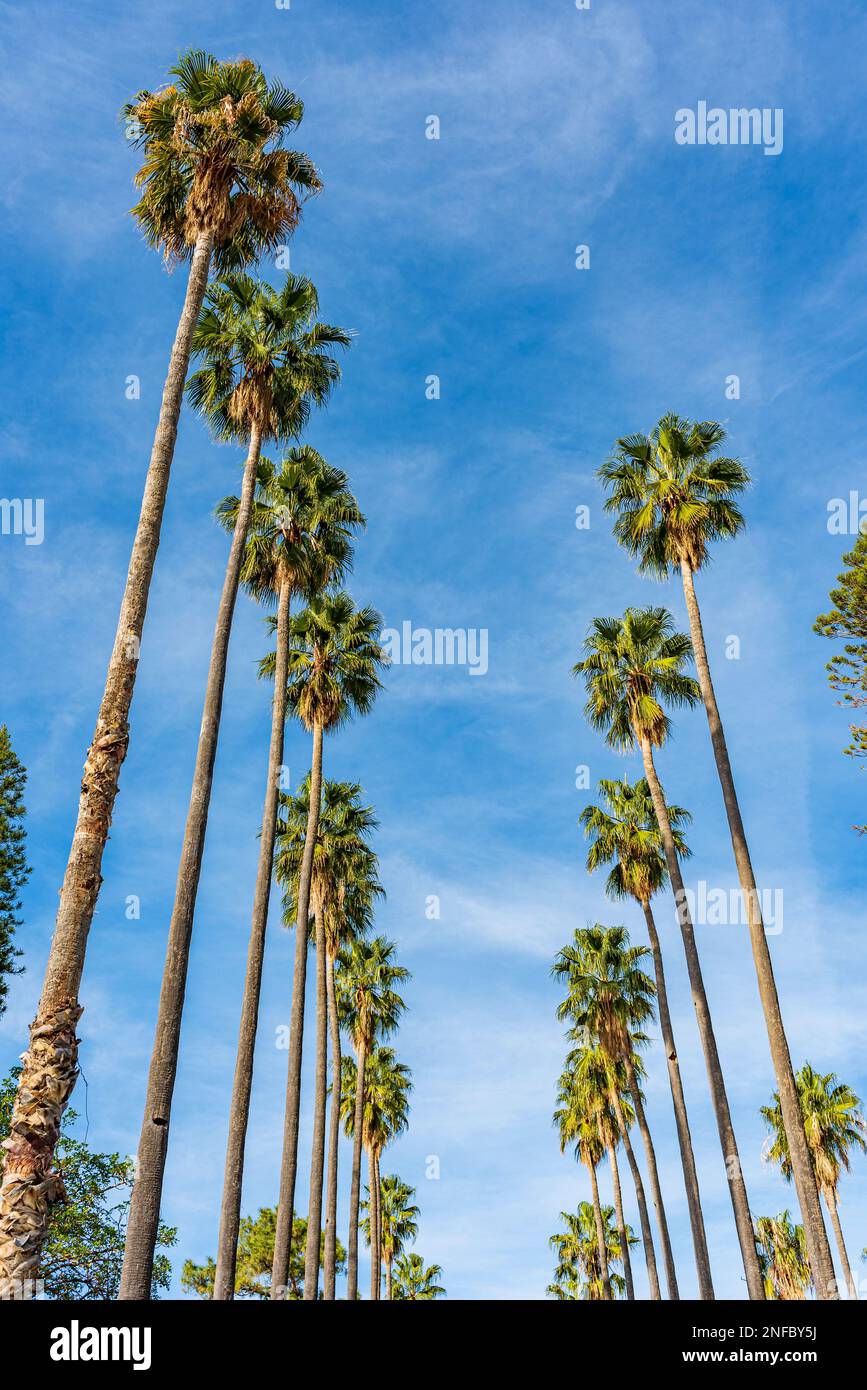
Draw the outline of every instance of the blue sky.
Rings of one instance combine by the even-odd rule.
[[[593,473],[618,435],[649,428],[664,410],[723,420],[754,477],[745,536],[718,553],[699,583],[710,652],[760,885],[784,891],[784,928],[771,942],[793,1054],[865,1091],[864,847],[850,827],[863,819],[863,781],[843,752],[847,720],[825,684],[826,645],[810,631],[851,540],[827,532],[828,501],[864,487],[865,206],[861,67],[867,54],[867,15],[858,3],[669,0],[663,8],[601,0],[579,12],[571,0],[295,1],[283,11],[267,0],[68,6],[48,0],[36,10],[0,3],[7,76],[2,97],[5,433],[0,494],[45,499],[45,543],[2,536],[3,717],[29,773],[30,879],[20,940],[27,961],[0,1026],[0,1066],[13,1065],[35,1007],[75,813],[77,787],[103,681],[184,276],[167,275],[128,217],[135,160],[117,117],[127,96],[160,83],[180,49],[249,55],[305,98],[299,139],[326,179],[292,245],[292,268],[317,282],[323,317],[357,330],[342,385],[306,437],[350,476],[369,519],[350,587],[388,623],[488,629],[489,673],[476,679],[459,667],[394,666],[374,714],[327,742],[326,774],[361,781],[381,820],[378,844],[388,896],[379,921],[414,974],[398,1046],[416,1081],[411,1128],[383,1163],[417,1186],[422,1215],[417,1250],[441,1266],[452,1298],[541,1298],[552,1271],[547,1237],[589,1187],[551,1129],[553,1090],[564,1052],[549,962],[576,925],[621,920],[644,941],[637,913],[610,908],[583,869],[577,765],[596,778],[635,771],[586,728],[571,671],[589,620],[636,602],[666,602],[685,625],[681,592],[642,580],[611,538]],[[82,1055],[91,1143],[131,1153],[136,1142],[225,544],[211,509],[237,482],[240,458],[184,411],[132,717],[133,725],[83,983]],[[259,612],[239,600],[194,940],[163,1215],[180,1228],[176,1264],[213,1253],[268,738],[269,690],[254,677],[266,641]],[[775,1213],[794,1198],[760,1156],[772,1074],[744,930],[705,925],[699,943],[753,1211]],[[742,1274],[674,915],[660,902],[659,921],[719,1296],[744,1297]],[[293,940],[272,916],[243,1204],[246,1212],[276,1201],[285,1059],[274,1038],[288,1018]],[[693,810],[691,880],[736,887],[704,718],[684,715],[658,765],[670,796]],[[676,109],[708,105],[784,108],[784,150],[677,145]],[[649,1054],[648,1100],[684,1295],[696,1289],[665,1069],[658,1045]],[[867,1165],[860,1159],[842,1186],[842,1217],[853,1258],[867,1242]],[[293,779],[306,772],[307,738],[293,727],[286,743]],[[127,895],[141,896],[141,920],[125,920]],[[590,246],[590,270],[575,269],[576,245]],[[141,377],[141,399],[125,399],[127,375]],[[440,141],[424,138],[429,115],[441,118]],[[441,399],[425,399],[429,375],[441,377]],[[740,400],[724,395],[730,373],[741,377]],[[442,901],[439,921],[424,916],[430,894]],[[579,505],[590,506],[589,530],[574,526]]]

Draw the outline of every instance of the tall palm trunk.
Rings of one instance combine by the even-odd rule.
[[[304,1280],[304,1301],[316,1300],[318,1293],[322,1220],[323,1171],[324,1167],[327,1084],[327,1017],[326,944],[324,920],[321,905],[317,902],[315,911],[316,933],[316,1056],[313,1130],[310,1175],[310,1186]]]
[[[670,1239],[659,1179],[655,1151],[640,1092],[631,1056],[627,1054],[625,1061],[636,1119],[641,1134],[647,1160],[651,1194],[655,1209],[663,1254],[669,1301],[679,1301],[679,1292]]]
[[[299,876],[295,948],[283,1144],[271,1288],[271,1301],[279,1301],[285,1298],[289,1277],[297,1164],[308,937],[308,918],[314,852],[321,806],[323,748],[323,726],[317,720],[313,727],[313,742],[308,819],[304,848]]]
[[[377,1170],[377,1159],[375,1150],[371,1147],[368,1152],[369,1186],[369,1205],[371,1268],[371,1301],[378,1301],[380,1288],[379,1245],[380,1236],[379,1213],[379,1188]]]
[[[819,1299],[838,1299],[829,1241],[822,1216],[817,1183],[806,1140],[802,1116],[753,869],[730,763],[726,740],[711,677],[692,568],[686,560],[681,561],[681,572],[697,673],[707,717],[715,760],[722,791],[741,891],[747,910],[751,947],[790,1156],[794,1181],[801,1212],[814,1285]]]
[[[612,1301],[612,1289],[607,1254],[605,1234],[596,1170],[594,1163],[587,1163],[590,1172],[592,1192],[592,1199],[595,1221],[597,1241],[597,1247],[604,1297],[608,1301]]]
[[[248,1124],[254,1059],[279,797],[280,774],[283,761],[288,669],[290,601],[291,588],[287,578],[280,585],[277,612],[277,640],[268,769],[242,1008],[230,1111],[214,1290],[215,1301],[233,1299],[237,1255],[245,1145]]]
[[[714,1300],[714,1293],[696,1168],[678,1058],[669,1008],[661,948],[650,903],[642,902],[654,964],[660,1025],[665,1050],[689,1213],[699,1287],[699,1297],[703,1300]]]
[[[691,989],[725,1166],[750,1300],[763,1301],[765,1296],[758,1260],[748,1200],[728,1103],[727,1095],[690,915],[664,794],[656,771],[652,748],[648,740],[640,739],[645,773],[662,838],[666,862],[678,912]]]
[[[382,1271],[382,1250],[383,1246],[382,1235],[382,1190],[380,1160],[382,1156],[378,1150],[375,1159],[376,1194],[376,1234],[377,1238],[376,1255],[376,1300],[381,1301]]]
[[[623,1258],[622,1259],[626,1289],[627,1301],[634,1301],[635,1297],[630,1255],[623,1209],[621,1186],[615,1146],[613,1142],[607,1145],[612,1181],[617,1226],[620,1239]]]
[[[385,1274],[386,1296],[386,1301],[393,1301],[393,1291],[392,1268],[393,1256],[386,1256],[385,1261]]]
[[[646,1261],[651,1299],[657,1301],[661,1299],[661,1295],[651,1230],[641,1174],[635,1157],[623,1111],[619,1093],[616,1086],[612,1086],[610,1096],[617,1119],[622,1140],[630,1168],[635,1188]]]
[[[824,1195],[831,1219],[841,1265],[848,1290],[850,1299],[854,1300],[858,1299],[857,1285],[851,1267],[839,1217],[838,1203],[835,1191],[826,1189]]]
[[[35,1277],[47,1232],[51,1207],[63,1198],[62,1180],[52,1167],[62,1116],[78,1076],[76,1026],[82,1011],[78,998],[88,936],[101,883],[102,860],[118,788],[120,770],[128,748],[130,711],[152,575],[156,557],[194,329],[203,303],[214,244],[213,234],[200,234],[194,248],[184,302],[171,353],[119,618],[94,735],[86,758],[76,822],[38,1009],[30,1034],[10,1124],[10,1135],[0,1196],[0,1284]]]
[[[365,1077],[367,1049],[366,1040],[363,1036],[358,1040],[356,1090],[355,1103],[348,1240],[347,1245],[347,1299],[354,1302],[357,1298],[358,1278],[358,1233],[360,1198],[360,1181]]]
[[[214,635],[200,733],[169,934],[142,1127],[137,1153],[136,1176],[131,1199],[119,1296],[123,1300],[140,1300],[149,1298],[169,1133],[171,1106],[177,1068],[180,1034],[196,899],[203,855],[220,724],[229,642],[254,494],[261,443],[260,429],[252,428],[240,497]]]
[[[341,1052],[340,1025],[334,977],[334,959],[327,954],[326,963],[326,984],[332,1057],[332,1093],[330,1119],[327,1179],[324,1264],[324,1300],[331,1301],[335,1300],[336,1270],[336,1240],[339,1140],[341,1097]]]

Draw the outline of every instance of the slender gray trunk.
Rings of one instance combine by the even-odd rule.
[[[748,1200],[729,1108],[726,1090],[702,974],[692,923],[664,795],[657,773],[650,742],[645,738],[640,740],[644,768],[660,830],[686,958],[692,996],[708,1075],[711,1094],[750,1299],[761,1302],[765,1296],[758,1260]]]
[[[377,1301],[381,1300],[382,1278],[382,1266],[383,1262],[382,1251],[383,1246],[382,1235],[382,1200],[381,1170],[380,1166],[381,1154],[378,1150],[375,1159],[376,1194],[376,1225],[377,1243],[376,1252],[377,1274]]]
[[[381,1198],[380,1154],[377,1150],[374,1155],[374,1167],[376,1214],[375,1221],[376,1243],[375,1257],[376,1271],[375,1285],[376,1289],[376,1300],[381,1301],[382,1267],[382,1231]]]
[[[648,1168],[652,1200],[655,1208],[663,1255],[669,1301],[679,1301],[679,1292],[670,1239],[659,1179],[655,1151],[641,1096],[631,1056],[627,1054],[625,1061],[637,1124],[642,1137]]]
[[[376,1163],[374,1149],[368,1149],[369,1197],[370,1249],[370,1257],[371,1265],[370,1272],[371,1288],[370,1295],[371,1301],[376,1301],[378,1297],[377,1240],[378,1232],[376,1173]]]
[[[221,596],[211,654],[200,733],[169,934],[142,1127],[137,1154],[136,1176],[130,1204],[119,1296],[121,1300],[149,1299],[168,1142],[172,1098],[175,1082],[193,922],[207,826],[232,623],[255,488],[261,441],[259,428],[252,429],[238,508]]]
[[[283,1144],[271,1290],[272,1302],[285,1298],[288,1285],[292,1241],[301,1089],[301,1078],[308,941],[308,918],[313,859],[321,805],[323,747],[323,729],[318,721],[314,726],[308,822],[299,878],[296,923],[296,941],[294,965]]]
[[[232,1300],[234,1293],[246,1135],[248,1124],[266,933],[271,885],[285,729],[291,585],[284,578],[278,596],[275,675],[269,755],[256,882],[230,1112],[213,1300]]]
[[[820,1300],[839,1299],[830,1246],[822,1216],[817,1183],[804,1132],[803,1119],[769,951],[753,869],[733,777],[723,726],[715,697],[691,565],[682,560],[681,571],[695,661],[729,827],[742,897],[746,905],[752,953],[792,1166],[793,1178],[800,1206],[814,1286]]]
[[[357,1299],[358,1278],[358,1236],[362,1139],[366,1057],[367,1051],[364,1038],[358,1040],[355,1104],[348,1241],[347,1246],[347,1297],[350,1302]]]
[[[632,1147],[619,1094],[616,1085],[612,1085],[610,1093],[612,1104],[616,1114],[622,1140],[631,1172],[635,1189],[647,1269],[651,1299],[657,1301],[661,1299],[661,1295],[651,1230],[641,1174]]]
[[[336,1276],[336,1244],[339,1142],[341,1098],[341,1053],[340,1024],[334,977],[334,959],[330,956],[326,957],[326,982],[332,1057],[332,1091],[330,1119],[327,1179],[324,1274],[324,1300],[331,1301],[335,1300]]]
[[[305,1250],[304,1301],[316,1300],[319,1280],[322,1216],[323,1172],[324,1166],[327,1086],[327,1004],[325,927],[321,907],[317,902],[315,915],[316,927],[316,1056],[313,1133],[312,1139],[306,1251]]]
[[[839,1210],[836,1195],[833,1191],[824,1193],[834,1232],[839,1257],[850,1299],[854,1300],[858,1299],[857,1285],[851,1267],[846,1247],[841,1223],[839,1217]]]
[[[605,1299],[611,1302],[613,1297],[607,1253],[604,1224],[603,1220],[595,1165],[589,1162],[587,1166],[591,1177],[592,1196],[597,1242],[597,1249],[600,1266],[600,1271]]]
[[[78,998],[89,932],[102,880],[101,869],[123,762],[129,743],[129,717],[152,576],[155,563],[193,335],[204,298],[214,243],[212,234],[201,234],[194,247],[183,307],[171,352],[118,623],[93,739],[85,762],[76,823],[64,878],[40,1002],[31,1031],[12,1114],[0,1199],[0,1293],[8,1280],[14,1284],[36,1277],[53,1205],[64,1200],[63,1180],[52,1165],[62,1117],[78,1076],[76,1026],[82,1011]]]
[[[617,1224],[623,1255],[622,1259],[626,1289],[627,1301],[634,1301],[635,1296],[630,1254],[622,1201],[622,1193],[615,1144],[612,1142],[607,1144],[607,1148],[611,1172],[614,1197],[614,1202]]]
[[[669,1079],[684,1177],[698,1279],[700,1300],[714,1300],[714,1294],[698,1180],[684,1095],[667,996],[667,992],[661,948],[650,903],[643,901],[642,906],[646,921],[654,964],[660,1025],[666,1055]]]
[[[386,1257],[385,1265],[386,1301],[393,1301],[392,1259]]]

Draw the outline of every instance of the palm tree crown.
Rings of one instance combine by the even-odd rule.
[[[411,978],[409,970],[395,963],[396,944],[382,936],[369,940],[355,940],[339,954],[336,981],[341,1019],[350,1033],[356,1046],[363,1044],[368,1052],[375,1037],[386,1037],[396,1029],[406,1005],[394,986]]]
[[[594,618],[584,644],[585,657],[573,667],[573,675],[583,675],[588,696],[585,712],[591,726],[604,732],[608,745],[620,751],[631,751],[637,739],[659,747],[667,737],[671,727],[664,706],[692,706],[701,699],[697,680],[684,672],[693,655],[689,637],[676,631],[671,614],[663,607],[628,608],[622,618]]]
[[[642,1037],[635,1029],[655,1015],[652,1000],[656,991],[654,982],[640,966],[650,953],[647,947],[630,946],[628,933],[622,926],[607,928],[597,924],[592,927],[575,930],[572,944],[561,949],[554,962],[552,973],[567,983],[567,996],[558,1007],[558,1017],[571,1019],[579,1030],[599,1039],[605,1052],[614,1060],[632,1058],[633,1044]]]
[[[291,621],[288,678],[288,704],[308,729],[319,723],[324,730],[333,730],[355,714],[365,715],[372,707],[381,684],[377,673],[387,662],[388,658],[378,639],[382,624],[381,615],[371,607],[357,609],[348,593],[319,595]],[[273,651],[260,662],[260,676],[273,676],[275,658]],[[273,628],[275,619],[267,619]]]
[[[558,1298],[582,1298],[592,1301],[599,1301],[605,1298],[603,1277],[597,1235],[595,1212],[591,1203],[582,1200],[575,1213],[562,1211],[559,1216],[566,1229],[550,1237],[549,1242],[558,1257],[554,1283],[548,1291]],[[620,1234],[615,1223],[613,1206],[602,1206],[603,1235],[607,1260],[610,1266],[623,1261],[623,1248]],[[611,1290],[621,1295],[626,1287],[622,1275],[612,1270],[610,1274]],[[630,1246],[637,1243],[630,1228],[626,1227],[626,1239]]]
[[[372,923],[374,901],[385,894],[378,878],[378,858],[367,842],[377,822],[372,808],[361,803],[362,790],[359,784],[325,779],[322,788],[322,801],[314,850],[310,895],[311,905],[324,916],[328,954],[334,959],[341,943],[365,934]],[[308,773],[295,796],[283,793],[280,799],[282,816],[278,824],[275,869],[277,880],[285,887],[284,918],[285,925],[295,925],[297,892],[309,817],[310,777]]]
[[[340,582],[351,567],[353,532],[367,524],[349,487],[346,473],[329,465],[315,449],[306,444],[291,448],[278,466],[264,457],[258,464],[256,488],[242,573],[242,584],[256,601],[268,605],[277,601],[284,581],[288,583],[291,596],[311,598],[335,582]],[[233,529],[239,503],[237,497],[227,497],[217,508],[217,518],[226,529]]]
[[[142,195],[132,211],[150,244],[160,246],[169,261],[187,260],[199,234],[213,235],[220,269],[246,263],[277,246],[293,231],[299,219],[302,195],[318,192],[322,185],[314,165],[305,154],[282,148],[282,138],[301,123],[304,103],[279,83],[268,84],[259,66],[247,59],[223,63],[204,51],[189,51],[170,71],[175,81],[157,92],[142,91],[123,107],[131,143],[144,151],[144,161],[135,178]]]
[[[426,1267],[420,1255],[413,1253],[401,1255],[397,1262],[395,1268],[394,1300],[425,1301],[445,1296],[446,1290],[437,1281],[442,1278],[442,1268],[436,1264]]]
[[[694,571],[705,565],[711,541],[734,537],[745,524],[735,499],[749,484],[749,474],[739,460],[722,456],[719,451],[727,433],[716,421],[691,422],[671,413],[663,417],[649,436],[637,434],[618,440],[615,453],[599,470],[599,477],[610,488],[605,510],[615,513],[614,534],[630,553],[639,557],[639,570],[664,577],[684,559]]]
[[[842,1171],[849,1171],[849,1153],[854,1147],[865,1151],[867,1130],[858,1097],[848,1085],[839,1081],[833,1073],[821,1075],[806,1062],[795,1077],[807,1141],[820,1191],[833,1198]],[[778,1093],[774,1092],[772,1105],[760,1108],[771,1133],[766,1149],[767,1158],[778,1164],[788,1182],[792,1177],[792,1163]]]
[[[412,1089],[411,1072],[407,1065],[398,1061],[393,1048],[375,1045],[368,1053],[365,1066],[362,1140],[365,1148],[378,1155],[389,1142],[407,1128],[409,1115],[409,1095]],[[353,1138],[355,1131],[357,1068],[354,1058],[342,1057],[341,1102],[346,1137]]]
[[[611,1101],[612,1089],[616,1088],[625,1122],[629,1128],[636,1118],[629,1096],[629,1080],[623,1060],[613,1061],[596,1041],[581,1043],[567,1054],[565,1069],[558,1081],[558,1110],[555,1114],[555,1122],[560,1127],[561,1151],[573,1137],[570,1132],[578,1120],[586,1118],[595,1125],[600,1143],[606,1148],[618,1145],[620,1137],[618,1120]],[[636,1076],[643,1074],[643,1063],[635,1053],[632,1058]],[[582,1037],[584,1030],[573,1030]]]
[[[382,1236],[382,1254],[387,1266],[403,1253],[405,1246],[417,1238],[419,1207],[412,1202],[416,1190],[395,1174],[383,1176],[380,1185],[381,1196],[380,1213]]]
[[[755,1224],[756,1244],[766,1298],[772,1300],[804,1300],[812,1281],[803,1226],[793,1224],[789,1212],[786,1210],[774,1217],[758,1217]]]
[[[668,878],[660,829],[657,821],[647,780],[643,777],[632,784],[625,778],[620,780],[600,779],[599,786],[604,805],[588,805],[578,819],[591,843],[587,855],[587,870],[591,872],[614,861],[606,882],[606,894],[613,899],[631,897],[644,904],[666,885]],[[681,827],[691,822],[691,814],[684,808],[670,804],[668,811],[677,853],[681,859],[691,854]]]
[[[323,406],[340,375],[340,367],[327,348],[348,346],[353,336],[347,330],[317,321],[318,293],[309,279],[288,274],[280,290],[240,270],[227,273],[210,287],[193,338],[193,351],[204,363],[189,379],[186,390],[191,403],[207,417],[218,439],[247,438],[254,427],[263,441],[297,435],[309,419],[311,404]]]

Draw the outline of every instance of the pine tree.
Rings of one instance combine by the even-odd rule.
[[[22,972],[16,962],[21,953],[13,944],[14,933],[22,922],[18,914],[21,907],[20,892],[30,872],[26,859],[25,845],[26,841],[24,796],[27,774],[12,747],[8,729],[4,724],[0,729],[0,1016],[5,1012],[8,989],[7,977]]]
[[[827,664],[831,688],[842,696],[841,704],[851,709],[867,707],[867,536],[861,534],[852,550],[842,556],[847,568],[838,577],[838,588],[831,591],[830,597],[835,609],[819,617],[813,627],[816,632],[832,639],[858,639],[845,641],[844,649]],[[850,726],[851,744],[843,751],[850,756],[867,759],[867,725],[854,723]],[[867,826],[858,826],[861,833],[867,832]]]

